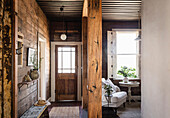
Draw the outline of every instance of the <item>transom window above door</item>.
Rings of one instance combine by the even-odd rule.
[[[75,65],[76,61],[76,47],[58,47],[58,73],[75,73],[76,71],[76,63]]]

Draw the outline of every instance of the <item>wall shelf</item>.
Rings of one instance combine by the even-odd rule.
[[[25,85],[27,85],[28,88],[28,84],[29,85],[33,83],[34,86],[34,84],[38,79],[34,80],[30,81],[32,82],[24,82],[18,83],[18,86],[19,92],[21,88]]]

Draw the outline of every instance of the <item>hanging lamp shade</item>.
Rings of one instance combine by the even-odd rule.
[[[60,37],[61,39],[62,40],[66,40],[67,39],[67,35],[63,33],[63,35],[62,33]]]

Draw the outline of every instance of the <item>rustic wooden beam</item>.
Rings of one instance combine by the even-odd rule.
[[[2,23],[2,43],[3,41],[2,46],[3,50],[2,51],[2,71],[3,69],[2,76],[2,103],[1,108],[2,106],[2,112],[1,117],[4,118],[11,118],[12,116],[12,104],[13,106],[12,97],[12,92],[13,94],[12,88],[13,76],[12,69],[13,71],[12,64],[12,50],[13,52],[12,45],[12,38],[13,40],[12,33],[13,29],[12,20],[12,15],[10,15],[14,12],[12,11],[13,5],[13,1],[11,0],[3,0],[1,1],[2,15],[1,19]]]
[[[88,18],[88,0],[84,0],[83,6],[82,21],[82,34],[83,50],[83,76],[82,80],[83,86],[83,92],[82,105],[83,109],[87,109],[88,107],[88,94],[87,87],[88,83],[87,76],[87,34],[88,20],[87,16]]]
[[[102,99],[101,101],[102,91],[101,81],[102,75],[102,1],[100,0],[88,0],[88,45],[87,43],[88,49],[88,118],[102,118]]]
[[[82,17],[88,17],[88,0],[84,0],[83,7],[83,12]]]
[[[82,36],[83,50],[83,76],[82,80],[83,86],[83,94],[82,103],[83,109],[87,109],[88,103],[88,97],[87,84],[88,86],[87,81],[88,81],[87,78],[87,17],[82,17]]]

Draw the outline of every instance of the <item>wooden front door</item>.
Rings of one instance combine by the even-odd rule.
[[[55,75],[56,85],[56,101],[63,100],[77,100],[77,70],[78,65],[77,46],[57,46],[55,47],[56,63]]]

